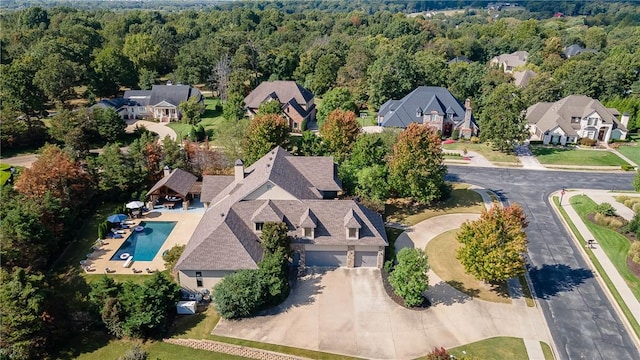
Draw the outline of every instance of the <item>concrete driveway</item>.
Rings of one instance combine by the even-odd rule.
[[[429,297],[435,300],[433,306],[426,310],[409,310],[395,304],[387,295],[383,288],[379,269],[356,268],[352,269],[340,268],[316,272],[306,276],[300,280],[287,301],[271,313],[237,321],[220,320],[213,334],[373,359],[412,359],[424,355],[437,346],[449,348],[495,336],[511,336],[548,341],[545,324],[537,309],[511,305],[490,303],[472,299],[443,283],[439,282],[428,290]]]

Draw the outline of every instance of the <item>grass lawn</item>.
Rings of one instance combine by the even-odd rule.
[[[201,121],[197,124],[203,126],[205,130],[213,130],[214,136],[220,125],[224,121],[224,117],[222,115],[222,106],[219,98],[207,98],[204,100],[205,110],[201,117]],[[192,125],[175,122],[171,122],[168,126],[176,132],[179,140],[189,136],[189,132],[191,131]]]
[[[630,242],[627,238],[615,231],[602,226],[594,224],[586,218],[586,214],[595,212],[596,203],[586,196],[579,195],[571,198],[571,204],[578,213],[590,231],[595,237],[595,239],[607,255],[627,284],[631,289],[636,298],[640,301],[640,281],[627,267],[626,262],[630,246]]]
[[[434,204],[424,205],[415,205],[409,204],[402,199],[396,199],[388,201],[385,207],[385,219],[389,222],[395,222],[410,225],[414,225],[422,221],[436,216],[453,213],[481,213],[484,206],[481,196],[473,190],[469,190],[469,184],[456,183],[451,185],[453,189],[449,198]]]
[[[627,145],[620,145],[617,150],[632,161],[639,165],[640,165],[640,146],[636,145],[635,146]]]
[[[545,360],[552,360],[554,359],[553,352],[550,346],[546,343],[541,341],[540,344],[542,348]]]
[[[596,150],[566,149],[562,148],[535,146],[529,147],[540,163],[551,165],[570,165],[593,166],[618,166],[628,164],[615,154],[608,151]]]
[[[564,208],[560,206],[559,199],[556,195],[553,198],[553,202],[556,207],[576,238],[586,252],[591,262],[594,266],[614,298],[622,310],[623,313],[630,323],[636,335],[640,336],[640,324],[637,323],[633,317],[629,309],[623,301],[620,295],[608,276],[604,271],[602,267],[590,248],[586,247],[586,242],[573,223],[569,218]]]
[[[455,229],[443,233],[431,240],[428,244],[426,250],[431,268],[437,275],[454,288],[472,297],[487,301],[502,303],[511,303],[506,284],[506,282],[496,285],[488,284],[482,281],[475,279],[472,275],[465,273],[464,268],[460,262],[456,258],[456,250],[462,246],[456,239],[456,234],[460,229]]]
[[[11,175],[10,171],[11,165],[2,163],[0,163],[0,186],[3,186],[9,179]]]
[[[465,148],[470,151],[473,151],[479,153],[492,163],[506,163],[521,164],[516,155],[511,154],[507,154],[497,151],[493,150],[489,145],[482,143],[476,144],[464,142],[457,142],[450,144],[443,144],[443,148],[446,150],[462,150]]]
[[[213,340],[211,332],[217,324],[220,318],[220,317],[215,310],[213,304],[209,304],[205,311],[192,315],[179,316],[174,322],[169,330],[169,337],[180,338],[202,339]]]
[[[494,337],[454,348],[449,350],[449,354],[453,355],[461,359],[468,357],[475,359],[492,360],[515,359],[529,359],[523,339],[511,337]]]

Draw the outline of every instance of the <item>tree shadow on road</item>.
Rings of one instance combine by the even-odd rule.
[[[594,277],[592,270],[581,268],[572,268],[563,264],[546,264],[539,268],[533,268],[529,270],[530,278],[534,281],[537,296],[541,298],[546,299],[556,295],[561,292],[571,291],[589,279]]]

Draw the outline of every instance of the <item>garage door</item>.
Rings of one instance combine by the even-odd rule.
[[[311,251],[307,250],[305,256],[305,265],[308,266],[336,267],[345,266],[347,265],[347,258],[346,251]]]
[[[355,258],[355,267],[377,267],[377,259],[378,251],[356,251]]]

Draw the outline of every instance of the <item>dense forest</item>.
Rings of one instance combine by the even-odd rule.
[[[369,1],[308,1],[204,3],[159,1],[109,2],[108,10],[91,1],[72,3],[78,7],[60,6],[70,2],[6,1],[0,14],[0,54],[1,146],[38,148],[48,141],[66,146],[46,145],[31,168],[23,170],[13,185],[2,187],[0,254],[2,258],[0,297],[3,328],[0,358],[53,358],[73,334],[96,328],[105,315],[98,312],[86,289],[69,294],[61,289],[82,281],[73,270],[56,268],[56,261],[68,247],[79,221],[93,215],[97,203],[138,199],[158,177],[163,166],[185,168],[197,174],[222,172],[225,162],[220,154],[200,145],[166,139],[162,145],[144,128],[131,135],[127,155],[114,143],[124,137],[124,122],[113,112],[85,109],[102,98],[118,97],[126,89],[146,88],[169,80],[210,90],[223,101],[226,133],[216,134],[216,140],[234,144],[247,158],[257,142],[239,144],[244,128],[232,125],[242,114],[242,99],[263,80],[296,80],[328,104],[349,102],[348,110],[366,109],[374,113],[387,99],[400,98],[420,85],[445,86],[461,101],[469,97],[481,129],[500,94],[518,97],[519,109],[540,101],[554,101],[571,94],[588,95],[631,115],[630,131],[640,128],[640,6],[631,2],[522,2],[519,7],[488,10],[485,1]],[[349,111],[328,114],[321,105],[318,115],[327,118],[322,144],[310,133],[303,134],[297,153],[306,155],[331,154],[340,164],[340,174],[347,189],[364,198],[383,201],[390,190],[381,186],[388,179],[397,193],[406,180],[400,157],[388,169],[378,161],[390,154],[395,135],[361,136],[356,115]],[[529,51],[527,67],[538,74],[524,89],[515,88],[511,75],[487,65],[491,57],[520,50]],[[593,50],[567,59],[564,49],[576,44]],[[108,144],[100,156],[88,156],[91,146]],[[454,13],[415,13],[442,8],[462,9]],[[104,282],[102,293],[120,292],[116,285]],[[126,322],[117,329],[134,333],[141,332]],[[335,144],[348,143],[349,149],[332,148],[331,133]],[[348,119],[353,133],[344,134],[344,125]],[[462,55],[471,61],[449,62]]]

